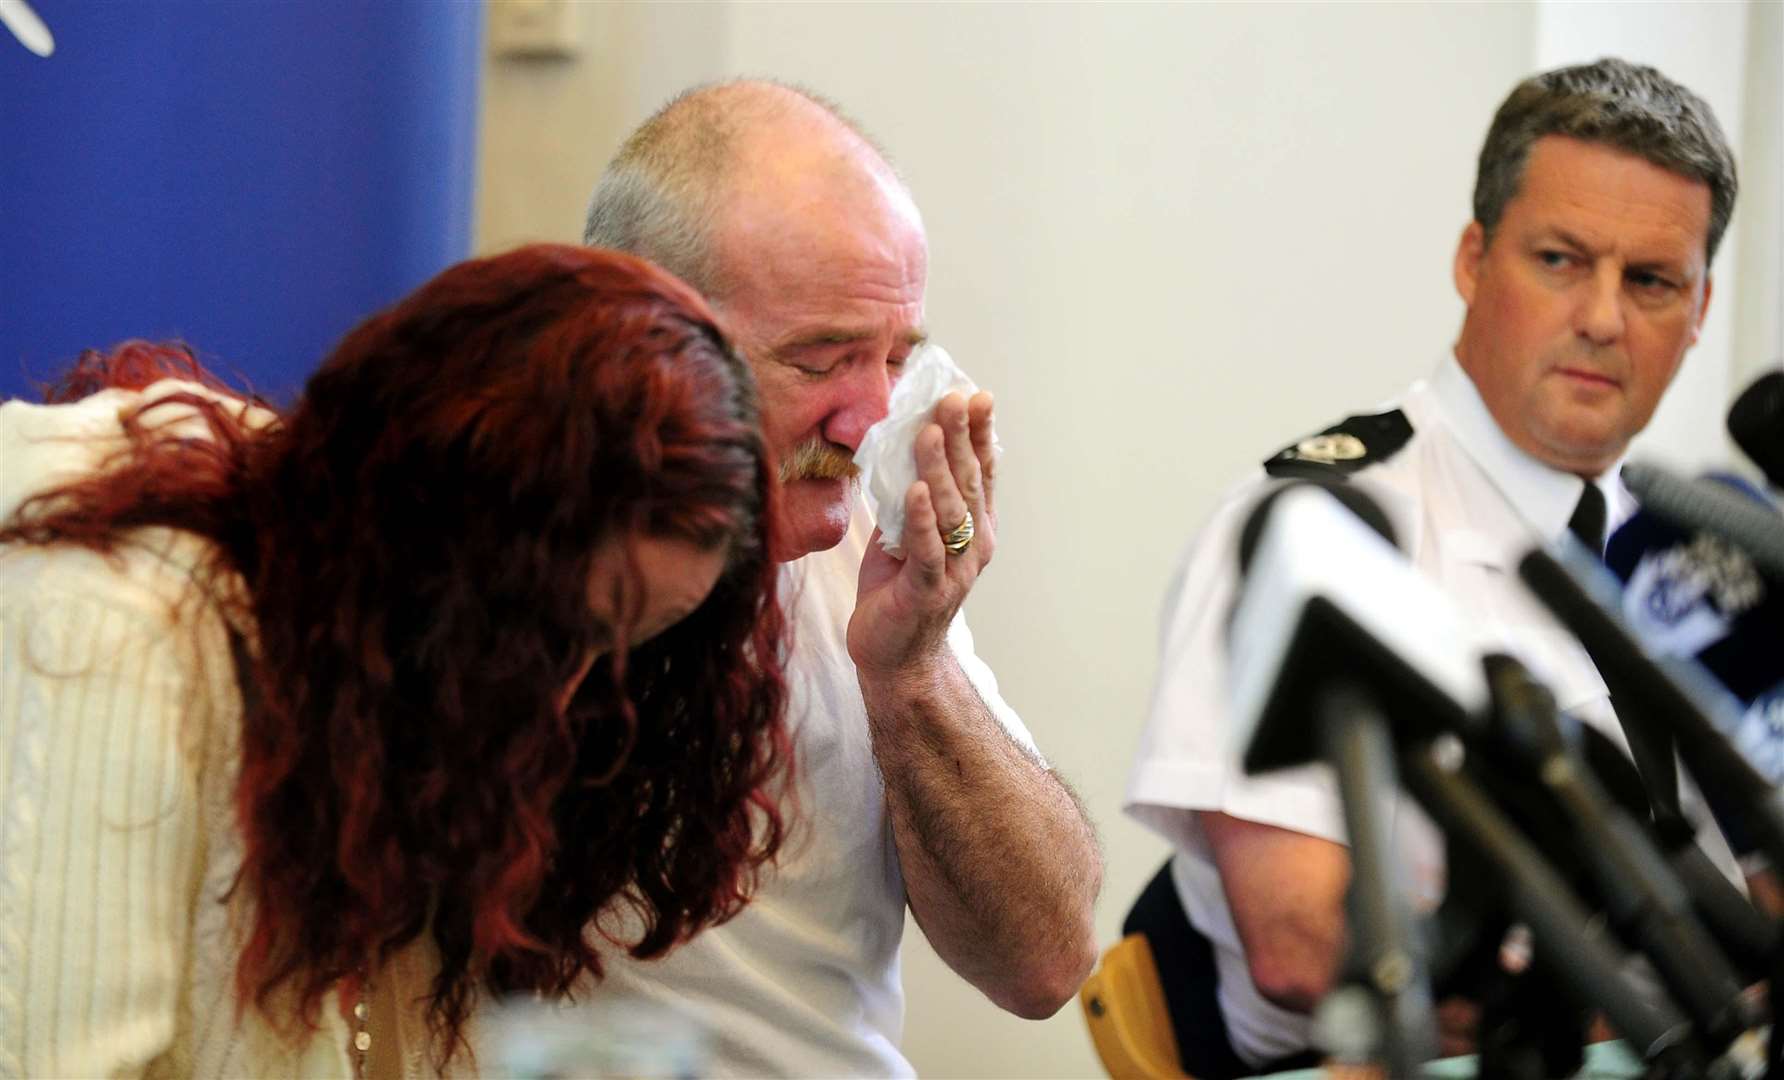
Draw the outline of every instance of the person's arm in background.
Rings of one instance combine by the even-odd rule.
[[[1253,982],[1263,996],[1284,1009],[1308,1013],[1333,985],[1345,944],[1344,898],[1351,874],[1347,848],[1331,841],[1214,812],[1196,813],[1242,943]]]
[[[1310,1013],[1331,989],[1343,959],[1347,941],[1344,904],[1351,874],[1347,847],[1329,840],[1204,810],[1195,814],[1216,866],[1247,960],[1249,973],[1260,994],[1277,1005],[1294,1012]],[[1440,1055],[1446,1057],[1475,1052],[1479,1010],[1475,1001],[1449,996],[1435,1007]]]

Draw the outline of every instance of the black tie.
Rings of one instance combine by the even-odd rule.
[[[1680,812],[1673,740],[1669,734],[1617,709],[1633,757],[1649,794],[1650,805],[1657,827],[1675,843],[1678,837],[1689,837],[1691,833]],[[1604,556],[1607,511],[1604,497],[1597,485],[1587,482],[1568,525],[1569,531],[1600,559]],[[1612,708],[1617,704],[1613,695]]]
[[[1601,559],[1604,555],[1605,531],[1607,513],[1605,499],[1597,485],[1587,482],[1568,525],[1569,530],[1590,550]]]

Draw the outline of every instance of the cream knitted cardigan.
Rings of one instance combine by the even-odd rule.
[[[232,988],[242,905],[222,901],[239,863],[240,842],[231,807],[242,711],[219,607],[187,588],[203,547],[193,536],[145,529],[113,560],[70,547],[0,549],[0,1077],[194,1076],[350,1076],[347,1027],[331,995],[317,1031],[283,1039],[252,1009],[238,1010]],[[138,396],[111,390],[70,406],[0,405],[0,521],[30,494],[90,470],[119,443],[118,413]]]

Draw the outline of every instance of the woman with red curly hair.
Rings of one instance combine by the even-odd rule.
[[[650,958],[738,910],[782,838],[783,626],[765,541],[773,492],[750,379],[695,292],[645,262],[611,252],[541,245],[456,266],[348,334],[285,416],[222,389],[181,349],[135,344],[85,358],[43,405],[0,404],[0,1075],[337,1076],[429,1071],[468,1061],[466,1016],[483,995],[563,993],[611,948]],[[600,913],[624,909],[641,935],[612,941],[593,929]]]

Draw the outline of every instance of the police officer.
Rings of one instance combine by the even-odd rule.
[[[1344,942],[1343,899],[1350,875],[1339,801],[1329,778],[1313,768],[1254,778],[1243,774],[1224,699],[1224,619],[1235,593],[1237,531],[1260,494],[1275,478],[1314,473],[1360,485],[1384,507],[1412,564],[1442,587],[1494,647],[1518,656],[1555,690],[1560,707],[1622,741],[1604,684],[1579,645],[1517,583],[1514,564],[1523,553],[1570,530],[1601,552],[1605,534],[1635,509],[1617,474],[1629,442],[1646,425],[1702,326],[1711,294],[1710,265],[1737,193],[1732,154],[1709,108],[1698,96],[1652,69],[1608,59],[1534,76],[1516,87],[1494,118],[1480,157],[1472,222],[1463,230],[1454,260],[1454,282],[1467,310],[1455,347],[1389,409],[1354,417],[1278,452],[1224,501],[1187,551],[1164,611],[1160,670],[1151,712],[1128,788],[1128,812],[1176,846],[1165,886],[1173,886],[1209,968],[1199,983],[1205,1013],[1178,1027],[1186,1069],[1202,1077],[1244,1075],[1305,1053],[1310,1045],[1309,1012],[1331,986]],[[1395,814],[1399,861],[1410,871],[1415,907],[1427,909],[1444,894],[1442,838],[1417,810]],[[1469,1051],[1472,1010],[1457,1003],[1443,1007],[1445,1052]]]

